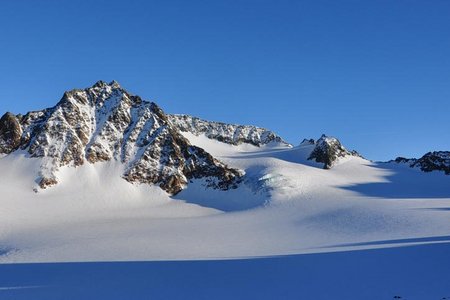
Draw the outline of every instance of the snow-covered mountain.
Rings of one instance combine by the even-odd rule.
[[[361,156],[355,151],[351,151],[346,150],[344,146],[340,142],[337,138],[327,136],[324,134],[316,141],[313,139],[305,139],[302,141],[302,145],[306,145],[309,144],[314,145],[314,148],[309,156],[308,160],[313,160],[319,163],[324,163],[324,169],[328,169],[332,167],[336,161],[340,158],[344,158],[348,156]]]
[[[242,180],[243,171],[229,167],[203,149],[190,142],[186,135],[202,136],[227,144],[236,146],[244,144],[260,147],[275,147],[288,148],[293,147],[275,133],[269,130],[254,126],[236,125],[204,120],[186,115],[167,115],[155,103],[142,100],[139,96],[132,95],[114,81],[110,83],[99,81],[89,88],[67,91],[54,107],[21,115],[6,113],[0,120],[0,154],[9,154],[15,151],[26,151],[31,158],[41,158],[41,165],[36,180],[40,188],[44,189],[57,184],[60,180],[58,172],[62,166],[78,167],[86,163],[94,163],[114,160],[122,162],[124,169],[122,177],[129,182],[138,183],[156,184],[169,193],[176,194],[186,187],[191,180],[205,178],[207,187],[222,189],[236,188]],[[325,169],[331,168],[337,159],[355,154],[346,150],[337,139],[323,135],[319,140],[313,142],[314,146],[308,159],[324,164]]]
[[[206,179],[204,186],[225,190],[238,187],[245,172],[228,166],[194,143],[195,137],[203,136],[222,143],[236,146],[245,144],[260,147],[272,147],[291,148],[292,146],[275,133],[261,127],[230,124],[203,120],[189,115],[167,115],[155,103],[142,100],[139,96],[130,94],[115,81],[108,83],[99,81],[89,88],[72,90],[65,93],[62,98],[54,107],[21,115],[16,115],[6,112],[0,120],[0,154],[6,155],[19,150],[27,152],[30,157],[42,159],[36,181],[42,190],[60,182],[57,173],[62,166],[81,166],[87,162],[91,164],[114,160],[123,163],[123,179],[133,183],[157,184],[170,194],[177,194],[195,179]],[[322,164],[324,169],[328,169],[341,159],[350,156],[361,156],[355,151],[347,151],[337,138],[322,135],[318,140],[304,139],[300,146],[304,148],[309,146],[310,153],[302,153],[307,159]],[[394,162],[403,162],[427,172],[438,170],[450,173],[450,152],[429,152],[420,159],[397,158]]]
[[[165,114],[160,107],[128,92],[116,82],[107,83],[99,81],[92,87],[68,91],[54,107],[21,115],[6,113],[0,120],[0,248],[0,262],[179,259],[228,258],[366,249],[423,243],[438,243],[450,236],[450,224],[447,216],[450,199],[449,152],[431,152],[418,159],[400,159],[384,163],[367,160],[354,151],[347,150],[337,138],[324,135],[317,139],[306,139],[294,147],[268,129],[206,121],[190,116]]]
[[[413,168],[418,168],[424,172],[441,171],[445,173],[446,175],[450,175],[450,151],[434,151],[427,153],[419,159],[411,158],[397,157],[393,162],[399,163],[406,164]]]
[[[177,127],[172,124],[168,117],[155,103],[143,101],[139,96],[132,95],[122,88],[114,81],[109,84],[101,81],[89,88],[67,91],[57,105],[51,108],[16,116],[7,112],[0,120],[0,153],[8,154],[19,149],[27,152],[32,157],[43,158],[38,179],[39,186],[43,189],[58,183],[58,169],[63,166],[80,166],[87,162],[92,163],[114,160],[124,163],[123,178],[131,182],[157,184],[163,189],[172,194],[176,194],[184,188],[191,179],[207,178],[207,185],[215,188],[226,189],[235,187],[241,176],[240,171],[228,167],[200,148],[190,144],[188,140],[181,135]]]

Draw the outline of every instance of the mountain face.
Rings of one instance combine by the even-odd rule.
[[[244,125],[237,125],[208,121],[187,115],[168,115],[169,120],[182,132],[188,132],[198,136],[202,134],[211,139],[214,139],[228,144],[237,145],[245,143],[260,147],[268,144],[275,143],[285,145],[290,145],[273,132],[266,129],[254,126]]]
[[[20,149],[26,151],[32,157],[42,158],[41,171],[37,180],[42,189],[58,183],[57,171],[63,166],[80,166],[87,162],[92,164],[112,160],[120,161],[124,166],[123,178],[132,183],[156,184],[169,193],[175,194],[182,190],[192,179],[206,178],[207,186],[224,190],[236,187],[242,175],[240,171],[228,167],[201,148],[191,145],[187,139],[183,137],[178,128],[174,126],[168,117],[155,103],[143,101],[139,96],[131,95],[116,82],[107,83],[100,81],[93,86],[84,90],[78,89],[66,92],[56,106],[48,109],[28,113],[24,116],[7,113],[0,119],[0,153],[8,154]]]
[[[407,164],[411,167],[415,167],[420,168],[423,172],[441,171],[445,172],[446,175],[450,175],[450,151],[436,151],[432,152],[427,152],[425,155],[418,159],[410,159],[402,157],[395,158],[395,163],[402,163]]]
[[[302,145],[308,144],[311,145],[315,145],[315,146],[308,159],[309,160],[313,160],[320,163],[324,163],[324,169],[330,169],[335,163],[339,159],[348,156],[361,156],[355,151],[350,152],[343,147],[339,140],[333,137],[329,137],[323,134],[316,142],[314,139],[304,139],[301,144]]]

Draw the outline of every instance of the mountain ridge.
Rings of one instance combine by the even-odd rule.
[[[399,164],[401,163],[409,165],[412,168],[418,168],[425,172],[430,172],[438,170],[439,171],[443,171],[446,175],[450,175],[450,151],[432,151],[428,152],[420,158],[410,158],[398,157],[392,161]]]
[[[0,153],[8,154],[19,149],[26,150],[30,157],[43,159],[41,171],[38,179],[40,188],[44,189],[58,183],[57,173],[60,167],[68,165],[77,167],[87,162],[91,163],[102,162],[116,159],[127,165],[123,178],[130,182],[157,184],[170,194],[175,194],[182,190],[191,179],[208,178],[208,186],[223,189],[234,188],[242,175],[240,171],[228,167],[205,151],[189,143],[170,122],[164,112],[153,102],[143,101],[139,96],[131,95],[115,81],[108,84],[100,80],[88,89],[75,89],[64,93],[63,97],[54,107],[17,116],[7,113],[1,120]]]
[[[183,132],[189,132],[197,136],[203,134],[208,138],[217,140],[228,144],[237,145],[244,143],[253,145],[259,147],[269,144],[274,143],[280,144],[286,146],[292,146],[275,133],[267,129],[251,125],[244,125],[224,123],[224,122],[209,121],[193,116],[182,114],[172,114],[168,116],[174,124]]]
[[[183,134],[188,133],[235,146],[246,144],[258,147],[275,145],[286,148],[294,147],[277,134],[267,129],[250,125],[241,125],[210,121],[183,114],[166,114],[156,103],[144,100],[139,96],[131,94],[121,87],[117,81],[110,82],[98,81],[93,86],[83,89],[75,89],[65,92],[56,105],[50,108],[17,115],[7,112],[0,119],[0,154],[7,155],[19,149],[27,152],[30,157],[42,159],[41,168],[36,180],[41,190],[59,183],[57,173],[62,166],[80,166],[87,162],[92,164],[114,160],[121,162],[125,167],[122,177],[131,183],[156,184],[168,193],[174,195],[184,189],[192,180],[206,178],[206,187],[224,190],[237,187],[242,180],[245,172],[228,166],[202,148],[193,144]],[[349,151],[334,137],[323,135],[317,140],[305,139],[300,145],[312,147],[307,159],[322,164],[324,169],[331,169],[339,159],[346,157],[361,156],[355,151]],[[450,175],[450,152],[430,152],[420,159],[412,160],[397,158],[394,162],[403,162],[427,172],[438,170]]]

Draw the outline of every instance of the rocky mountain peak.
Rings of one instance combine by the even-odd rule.
[[[440,171],[445,172],[446,175],[450,175],[450,151],[432,151],[434,152],[429,152],[424,155],[419,159],[411,158],[398,157],[392,162],[406,164],[413,168],[416,167],[425,172]]]
[[[445,172],[446,176],[450,174],[450,151],[432,151],[434,152],[429,152],[413,163],[413,167],[419,167],[422,171],[427,172],[435,171],[436,170]]]
[[[120,84],[116,80],[112,80],[109,84],[109,86],[111,86],[113,88],[121,88]]]
[[[113,80],[109,83],[106,82],[102,80],[100,80],[96,82],[91,88],[103,89],[107,87],[114,88],[121,88],[120,84],[115,80]]]
[[[305,138],[305,140],[304,138],[300,144],[300,146],[310,145],[314,145],[316,142],[315,140],[311,138],[309,139]]]
[[[324,134],[317,140],[313,143],[314,139],[304,140],[302,143],[314,144],[315,146],[308,159],[324,164],[324,169],[330,169],[335,163],[339,159],[348,156],[361,156],[355,151],[349,152],[341,143],[337,138],[328,136]]]
[[[193,179],[205,178],[209,187],[223,189],[234,188],[241,178],[241,172],[228,167],[200,148],[192,145],[171,122],[162,109],[153,102],[144,101],[138,96],[130,94],[114,81],[109,84],[103,81],[99,81],[89,88],[66,91],[56,106],[41,111],[31,112],[20,118],[11,114],[5,114],[0,121],[0,153],[8,154],[18,149],[26,150],[31,157],[41,158],[42,164],[38,180],[40,188],[46,188],[59,182],[58,171],[63,165],[76,167],[88,163],[93,164],[113,160],[125,164],[123,178],[134,183],[156,184],[171,194],[177,194]]]

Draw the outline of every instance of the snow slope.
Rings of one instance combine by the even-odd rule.
[[[29,158],[25,152],[15,152],[0,159],[0,262],[108,261],[222,259],[382,248],[410,245],[448,243],[450,239],[450,178],[439,172],[428,173],[397,163],[375,163],[356,156],[347,156],[336,161],[332,169],[324,170],[323,165],[308,159],[314,146],[305,144],[292,148],[278,144],[259,147],[243,144],[236,146],[219,142],[202,135],[184,134],[192,144],[202,148],[231,167],[245,170],[244,182],[236,189],[226,191],[206,189],[200,180],[195,180],[173,198],[157,187],[129,183],[121,178],[123,166],[115,160],[76,167],[64,166],[57,172],[62,183],[36,194],[32,189],[35,184],[34,172],[41,164],[40,158]]]

